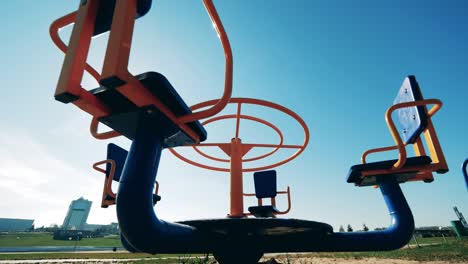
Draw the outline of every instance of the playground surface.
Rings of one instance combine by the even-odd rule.
[[[329,258],[315,258],[306,257],[300,258],[292,259],[288,262],[278,259],[279,262],[282,261],[281,263],[300,264],[313,264],[317,263],[326,264],[368,264],[372,263],[377,264],[418,264],[422,263],[433,264],[443,264],[454,263],[456,262],[444,261],[418,261],[410,260],[388,259],[367,258],[361,259],[355,259],[349,260],[351,259]]]
[[[412,246],[393,251],[381,252],[352,252],[346,253],[342,252],[328,253],[274,254],[266,254],[263,258],[261,263],[269,263],[268,260],[274,257],[278,263],[291,264],[328,263],[339,264],[343,263],[352,264],[365,264],[369,263],[386,264],[411,264],[422,263],[435,264],[458,263],[468,263],[468,239],[451,239],[446,242],[441,238],[421,238],[419,240],[421,247]],[[117,252],[67,252],[45,253],[8,253],[0,254],[0,264],[33,263],[149,263],[165,264],[172,263],[201,264],[210,264],[217,263],[211,258],[205,260],[203,255],[178,255],[162,254],[152,255],[139,253],[135,254],[119,251]]]
[[[433,264],[466,263],[467,262],[449,261],[419,261],[411,260],[389,259],[366,258],[362,259],[352,259],[328,258],[306,257],[301,257],[297,258],[286,259],[278,258],[276,259],[277,263],[300,264],[312,264],[316,263],[329,264],[368,264],[372,263],[379,264],[418,264],[422,263]],[[173,257],[166,257],[164,258],[158,258],[136,259],[132,258],[128,259],[71,259],[45,260],[18,260],[0,261],[3,264],[11,264],[26,263],[30,264],[35,263],[113,263],[156,263],[160,264],[179,263],[208,263],[217,263],[211,259],[206,262],[202,260],[193,259],[183,259],[183,260]],[[275,263],[275,262],[271,260],[265,260],[259,263]]]

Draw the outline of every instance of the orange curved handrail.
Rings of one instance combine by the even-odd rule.
[[[109,175],[106,175],[104,190],[105,190],[105,195],[108,195],[115,199],[117,194],[113,192],[112,187],[112,182],[114,177],[116,165],[115,161],[111,159],[107,159],[93,164],[93,169],[94,169],[105,174],[106,174],[106,170],[103,169],[98,167],[99,166],[103,164],[110,163],[111,165],[111,170]],[[155,181],[155,190],[153,194],[158,195],[160,186],[158,181]],[[153,203],[156,205],[157,201]]]
[[[286,214],[290,212],[292,206],[290,190],[290,187],[288,186],[286,191],[278,191],[277,194],[287,194],[287,198],[288,206],[286,210],[282,211],[275,212],[274,215],[282,215]],[[243,193],[243,196],[249,197],[253,197],[257,195],[254,193]],[[272,205],[276,207],[276,202],[275,197],[271,197]],[[258,206],[262,206],[263,204],[262,199],[260,198],[258,198]],[[250,213],[244,213],[244,215],[249,216],[253,215]]]
[[[386,110],[385,118],[389,129],[396,144],[395,149],[398,149],[399,153],[399,157],[397,162],[393,165],[392,169],[401,169],[404,165],[406,161],[406,149],[404,144],[392,118],[392,113],[396,110],[402,108],[417,106],[427,105],[434,104],[434,105],[428,112],[428,118],[432,117],[442,106],[442,102],[437,99],[428,99],[424,100],[416,101],[400,103],[393,105]]]
[[[66,44],[63,42],[58,33],[60,29],[61,29],[66,26],[70,25],[74,23],[76,18],[77,12],[75,11],[57,19],[50,25],[49,32],[51,38],[54,43],[62,52],[66,53],[68,48]],[[99,73],[90,65],[86,62],[85,69],[98,83],[101,77]]]
[[[385,147],[370,149],[366,151],[362,154],[361,159],[362,163],[365,164],[367,163],[366,159],[369,154],[381,152],[386,151],[394,150],[398,149],[398,146],[388,146],[390,147]],[[406,143],[405,146],[406,148]]]
[[[106,193],[104,194],[111,196],[112,198],[116,198],[116,194],[112,191],[112,181],[114,177],[116,164],[114,160],[110,159],[108,159],[93,164],[93,168],[96,170],[105,174],[107,172],[106,171],[98,167],[99,166],[103,164],[110,163],[111,165],[111,170],[109,175],[106,175],[105,185],[104,188]]]
[[[212,0],[203,0],[205,8],[209,15],[214,27],[217,32],[218,36],[221,41],[224,51],[226,63],[225,61],[225,78],[224,91],[222,97],[211,108],[179,117],[178,120],[182,123],[186,123],[202,119],[213,116],[217,114],[222,111],[229,102],[232,94],[233,72],[233,60],[232,51],[229,40]]]
[[[102,133],[99,133],[98,131],[99,121],[97,117],[93,117],[93,118],[90,125],[90,131],[91,135],[97,139],[103,140],[113,138],[119,136],[121,136],[121,134],[114,130]]]
[[[283,215],[289,213],[291,209],[291,204],[292,206],[291,200],[290,187],[288,186],[286,191],[281,191],[276,193],[279,194],[287,194],[288,207],[287,208],[285,211],[280,211],[274,214],[279,215]]]

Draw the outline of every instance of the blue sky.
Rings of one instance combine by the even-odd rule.
[[[327,222],[335,226],[350,224],[359,229],[363,222],[371,228],[388,225],[388,215],[379,191],[372,188],[358,188],[344,182],[349,166],[360,162],[361,153],[367,149],[394,144],[384,121],[384,112],[391,104],[405,76],[415,74],[426,98],[440,98],[445,105],[433,120],[451,171],[437,177],[433,184],[407,183],[402,186],[413,211],[417,226],[446,225],[455,218],[452,207],[456,205],[468,216],[468,196],[461,176],[460,165],[468,155],[467,119],[468,77],[468,32],[467,4],[463,1],[307,1],[219,1],[215,3],[230,38],[234,57],[234,96],[259,98],[284,105],[301,115],[309,126],[311,137],[307,150],[297,159],[277,169],[280,189],[290,185],[292,189],[293,208],[289,216]],[[99,209],[99,202],[102,191],[102,176],[91,169],[92,163],[104,159],[106,142],[93,139],[88,132],[90,117],[75,107],[54,101],[53,95],[64,56],[53,44],[48,35],[48,27],[53,20],[77,8],[78,1],[45,0],[35,4],[27,0],[17,0],[2,4],[7,12],[0,18],[2,41],[0,72],[3,82],[0,110],[3,114],[0,126],[0,217],[34,218],[37,225],[62,222],[70,201],[82,196],[94,202],[88,223],[106,223],[116,220],[115,209]],[[149,14],[137,22],[129,69],[135,74],[157,70],[165,75],[189,105],[221,96],[224,79],[224,58],[221,46],[200,1],[156,1]],[[173,220],[226,216],[228,210],[228,175],[204,170],[187,165],[165,151],[158,176],[163,201],[156,207],[161,218]],[[286,142],[292,144],[301,142],[301,133],[296,125],[277,113],[246,107],[244,112],[268,118],[285,132]],[[244,121],[240,137],[251,142],[276,143],[277,137],[270,131]],[[229,140],[232,136],[232,124],[207,126],[210,141]],[[105,34],[94,41],[88,61],[100,69],[106,42]],[[245,174],[244,180],[245,191],[253,191],[252,174]],[[83,84],[91,89],[97,85],[86,77]],[[116,143],[128,148],[130,141],[119,138]],[[376,155],[374,160],[393,157],[393,155]],[[285,152],[266,163],[290,154]],[[62,31],[62,36],[68,37],[69,28]],[[256,201],[246,200],[246,206]]]

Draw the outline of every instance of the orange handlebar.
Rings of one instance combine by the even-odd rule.
[[[103,140],[112,138],[116,137],[121,136],[121,134],[115,131],[110,131],[102,133],[98,133],[98,128],[99,122],[97,117],[93,117],[90,127],[90,129],[91,135],[97,139]]]
[[[402,140],[400,135],[396,128],[396,127],[392,118],[392,113],[396,110],[402,108],[425,105],[434,104],[435,106],[428,111],[429,118],[435,114],[442,106],[442,102],[437,99],[426,99],[428,100],[415,101],[411,102],[407,102],[396,104],[390,107],[386,112],[385,118],[389,129],[396,144],[395,149],[399,149],[399,158],[397,162],[393,165],[393,169],[398,169],[402,168],[406,161],[406,152],[405,145]]]
[[[366,159],[369,154],[374,153],[398,149],[398,146],[388,146],[390,147],[385,147],[372,149],[365,151],[362,155],[361,160],[363,164],[367,163]]]
[[[108,159],[109,160],[104,160],[93,164],[93,168],[98,171],[103,172],[101,173],[106,173],[106,171],[98,167],[98,166],[104,164],[109,163],[111,164],[111,168],[110,175],[106,175],[104,190],[105,190],[105,195],[109,195],[114,198],[116,197],[116,195],[112,190],[112,181],[114,177],[115,172],[116,164],[114,160]]]
[[[285,211],[281,211],[275,214],[281,215],[288,214],[291,209],[291,202],[290,187],[288,186],[286,191],[281,191],[276,193],[281,194],[287,194],[288,200],[288,206],[286,210]]]
[[[287,208],[285,211],[280,211],[274,214],[277,215],[283,215],[289,213],[291,209],[292,205],[291,200],[290,187],[288,186],[286,191],[278,191],[277,194],[287,194],[288,207]],[[254,193],[243,193],[243,196],[252,197],[257,195]],[[272,205],[275,206],[276,204],[275,196],[271,198],[272,202]],[[259,198],[258,201],[258,206],[260,206],[264,203],[262,203],[262,199]],[[246,215],[253,215],[250,213],[243,213]]]
[[[228,37],[214,5],[213,4],[212,0],[203,0],[204,5],[209,15],[215,29],[221,41],[224,51],[226,61],[225,66],[225,80],[224,91],[222,96],[215,105],[208,109],[204,110],[194,113],[179,117],[178,121],[182,123],[186,123],[202,119],[213,116],[222,111],[229,102],[232,94],[233,72],[233,61],[232,52]]]

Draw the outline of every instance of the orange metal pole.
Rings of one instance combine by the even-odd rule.
[[[243,153],[241,140],[234,137],[231,141],[230,169],[230,177],[231,175],[230,184],[230,212],[229,216],[234,218],[237,217],[244,217],[243,198],[243,182],[242,163],[242,159]]]

